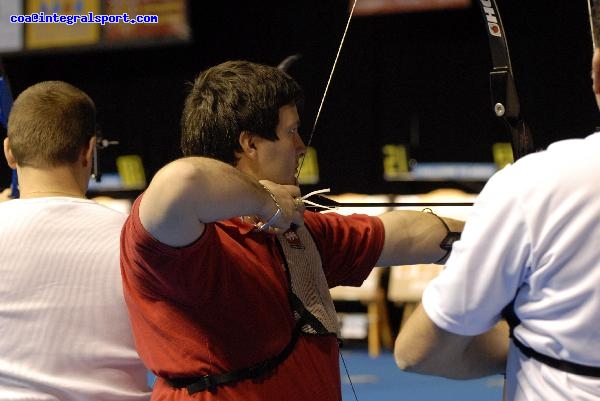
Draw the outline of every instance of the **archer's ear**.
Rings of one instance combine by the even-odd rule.
[[[4,139],[4,145],[3,143],[4,148],[4,152],[5,158],[9,167],[12,169],[16,169],[17,165],[16,160],[13,155],[11,150],[10,148],[9,139],[8,137]]]
[[[239,138],[239,142],[243,153],[251,157],[256,151],[255,140],[256,136],[248,131],[242,131]]]
[[[88,142],[88,146],[84,149],[83,154],[83,158],[84,166],[88,167],[87,166],[92,164],[93,162],[93,158],[94,152],[96,145],[97,138],[96,136],[92,136]]]

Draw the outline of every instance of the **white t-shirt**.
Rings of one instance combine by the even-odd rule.
[[[460,335],[475,335],[485,332],[501,319],[501,311],[519,291],[514,308],[522,323],[515,331],[516,337],[524,344],[543,354],[556,358],[587,365],[600,366],[600,133],[585,138],[556,142],[545,151],[529,155],[498,172],[492,177],[476,200],[460,241],[456,242],[445,269],[426,289],[423,295],[423,307],[436,326]],[[534,360],[523,357],[512,345],[507,370],[507,400],[598,400],[600,396],[600,380],[566,373],[540,364]]]
[[[146,381],[146,371],[135,350],[123,294],[119,263],[119,240],[121,228],[126,216],[90,200],[61,197],[12,200],[0,203],[0,400],[63,401],[113,401],[137,401],[149,399],[149,391]]]

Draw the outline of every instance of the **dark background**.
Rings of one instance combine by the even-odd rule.
[[[322,186],[330,186],[334,192],[403,192],[402,183],[388,183],[382,179],[381,146],[387,143],[403,143],[409,145],[410,157],[421,162],[492,162],[491,144],[510,140],[502,124],[492,113],[488,85],[491,62],[484,21],[476,2],[469,9],[353,18],[312,142],[318,153]],[[86,91],[96,102],[103,136],[120,141],[120,145],[101,151],[101,167],[106,171],[115,171],[114,158],[121,154],[141,154],[149,179],[163,164],[179,156],[179,119],[188,83],[204,68],[229,59],[245,59],[275,65],[291,54],[300,53],[303,57],[288,71],[303,85],[307,96],[303,119],[304,133],[310,133],[347,17],[348,1],[330,0],[234,1],[189,1],[193,39],[191,43],[115,49],[79,49],[5,55],[3,63],[14,97],[32,83],[50,79],[65,80]],[[532,130],[536,147],[541,148],[558,139],[585,136],[598,124],[598,114],[591,91],[590,62],[592,49],[586,0],[556,2],[538,1],[500,1],[523,113]],[[10,170],[3,164],[0,173],[0,187],[10,184]]]

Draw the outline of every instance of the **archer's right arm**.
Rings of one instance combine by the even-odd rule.
[[[296,210],[294,198],[300,196],[300,188],[290,185],[278,185],[269,181],[260,182],[232,166],[214,159],[199,157],[187,157],[173,161],[157,172],[143,195],[140,205],[140,219],[145,229],[158,240],[168,245],[177,247],[190,244],[202,235],[205,224],[233,217],[250,215],[255,216],[266,222],[276,213],[278,208],[269,191],[273,194],[281,210],[280,216],[273,221],[273,228],[288,229],[291,223],[302,224],[301,214]]]

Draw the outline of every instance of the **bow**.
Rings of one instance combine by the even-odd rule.
[[[478,0],[486,24],[493,67],[490,73],[490,87],[491,97],[494,113],[504,121],[510,133],[514,161],[533,151],[533,141],[531,133],[520,112],[520,105],[510,59],[507,41],[499,10],[495,0]]]
[[[384,202],[380,203],[364,202],[353,203],[343,202],[339,202],[319,194],[329,190],[320,190],[307,195],[303,199],[306,204],[308,209],[318,210],[329,209],[334,209],[340,207],[385,207],[430,206],[472,206],[473,202],[442,202],[438,203],[426,202]],[[351,22],[357,2],[357,0],[353,0],[351,4],[350,9],[336,54],[324,89],[306,145],[309,149],[315,134],[321,114],[337,65]],[[288,57],[279,64],[277,68],[287,71],[290,66],[302,56],[296,54]],[[297,180],[303,165],[306,155],[305,153],[300,161],[296,176]],[[308,201],[307,197],[311,197],[314,201]]]
[[[503,120],[511,136],[511,143],[514,161],[534,150],[533,139],[529,128],[521,114],[519,98],[517,91],[505,32],[498,7],[495,0],[477,0],[483,15],[488,37],[493,67],[490,73],[490,91],[492,104],[495,115]],[[307,148],[311,144],[337,63],[340,54],[344,43],[357,0],[354,0],[352,4],[343,34],[327,82],[307,144]],[[334,207],[348,206],[359,207],[431,206],[431,204],[423,203],[380,203],[376,204],[366,203],[357,203],[349,204],[336,202],[321,195],[315,195],[319,202],[325,206]],[[462,203],[455,206],[473,205],[471,203]],[[439,204],[446,206],[456,204],[451,203],[447,204]],[[300,164],[300,169],[304,161],[304,157]]]

